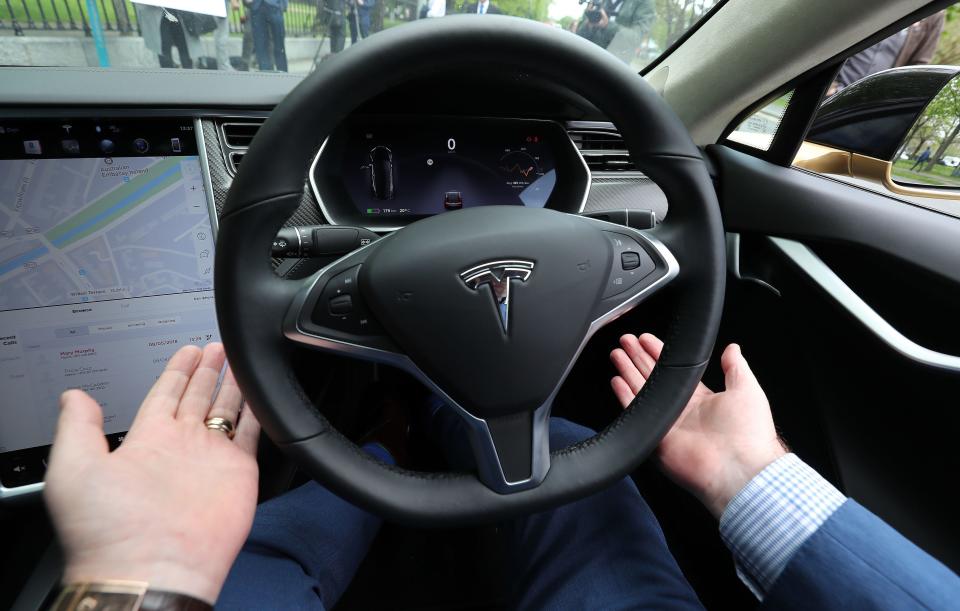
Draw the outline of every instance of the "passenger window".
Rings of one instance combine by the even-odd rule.
[[[733,132],[728,135],[729,140],[764,151],[768,151],[771,144],[793,95],[792,90],[765,105],[745,119]]]

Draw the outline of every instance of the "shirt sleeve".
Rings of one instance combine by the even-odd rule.
[[[428,8],[427,17],[433,18],[445,16],[446,7],[445,0],[428,0]]]
[[[761,601],[795,553],[846,500],[846,496],[791,452],[769,465],[749,482],[730,502],[721,516],[719,525],[721,537],[733,554],[738,576]]]

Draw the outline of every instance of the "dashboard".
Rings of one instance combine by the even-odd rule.
[[[239,107],[231,99],[251,100],[249,84],[237,90],[197,92],[173,73],[134,74],[59,69],[55,79],[32,82],[4,93],[7,105],[0,112],[0,394],[0,500],[34,496],[40,489],[58,412],[57,395],[69,388],[83,388],[102,403],[110,447],[120,444],[140,401],[171,355],[182,345],[218,340],[211,267],[218,218],[244,152],[272,107],[297,81],[276,77],[256,80],[279,88],[260,88],[260,105]],[[527,94],[516,87],[496,87],[474,75],[459,85],[464,97],[440,99],[440,107],[416,95],[437,89],[416,83],[346,118],[312,158],[300,206],[287,222],[287,226],[352,225],[387,233],[424,217],[482,205],[537,206],[575,213],[624,208],[651,209],[662,219],[667,211],[662,192],[632,166],[612,125],[586,116],[560,95]],[[306,278],[324,262],[316,259],[285,259],[273,261],[277,275]],[[103,102],[105,94],[128,101],[121,107]]]
[[[392,229],[424,217],[465,208],[489,205],[508,205],[557,209],[569,212],[581,212],[589,190],[590,173],[583,158],[561,125],[553,121],[494,118],[410,116],[370,116],[349,118],[323,145],[310,171],[311,185],[328,221],[334,224],[357,225],[377,230]]]

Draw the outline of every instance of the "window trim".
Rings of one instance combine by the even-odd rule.
[[[759,101],[751,105],[735,117],[723,132],[718,143],[738,151],[784,167],[789,167],[800,148],[827,89],[846,59],[916,22],[957,3],[957,0],[936,0],[908,14],[872,35],[793,78]],[[794,93],[774,134],[770,146],[766,151],[732,141],[728,137],[740,124],[766,104],[786,93],[792,89]]]
[[[640,70],[639,75],[645,77],[653,70],[666,60],[678,48],[682,45],[705,23],[719,10],[729,1],[727,0],[720,0],[676,40],[663,51],[652,61]]]

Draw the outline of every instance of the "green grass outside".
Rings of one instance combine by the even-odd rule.
[[[793,95],[793,91],[789,91],[778,98],[769,103],[765,108],[773,112],[777,111],[782,115]]]
[[[916,172],[910,169],[914,164],[915,160],[899,160],[894,163],[892,176],[895,181],[907,184],[918,184],[934,186],[960,187],[960,176],[951,176],[955,168],[937,164],[929,171],[919,171],[923,166],[919,166]]]
[[[42,28],[44,19],[50,24],[51,29],[56,30],[57,15],[65,30],[71,29],[71,19],[76,28],[82,30],[84,21],[89,22],[86,0],[10,0],[10,2],[0,2],[0,18],[6,27],[10,27],[12,21],[16,20],[21,27],[26,29],[31,19],[34,23],[34,28]],[[113,24],[117,23],[116,11],[112,0],[98,0],[97,5],[102,20]],[[133,6],[128,4],[129,22],[136,28],[136,16]],[[10,6],[13,10],[11,16]]]

